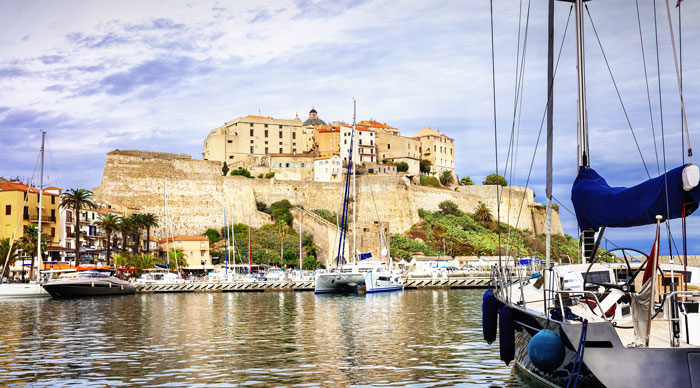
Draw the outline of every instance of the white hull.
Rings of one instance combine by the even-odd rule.
[[[365,279],[366,293],[372,293],[398,291],[403,290],[403,279],[397,275],[384,272],[376,273],[373,270],[366,273]]]
[[[350,272],[346,273],[317,273],[315,276],[315,293],[355,293],[364,280],[364,274],[357,272]]]
[[[0,284],[0,298],[20,298],[43,297],[49,297],[50,295],[40,284],[36,283],[10,283],[8,284]]]

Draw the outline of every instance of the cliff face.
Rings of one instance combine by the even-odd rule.
[[[119,203],[141,208],[143,212],[153,213],[159,218],[161,226],[151,232],[157,237],[164,237],[164,192],[168,198],[169,227],[177,234],[200,234],[210,227],[218,228],[224,225],[224,208],[227,221],[250,223],[255,227],[271,222],[269,216],[256,210],[256,200],[269,204],[284,199],[305,209],[325,209],[339,212],[344,184],[336,183],[280,181],[262,179],[251,179],[239,176],[222,177],[219,162],[193,160],[187,155],[172,154],[143,151],[117,151],[108,152],[101,185],[93,190],[97,202]],[[365,176],[357,179],[357,232],[369,231],[377,220],[388,224],[390,233],[401,233],[419,221],[418,209],[437,210],[439,202],[452,200],[464,211],[471,212],[480,201],[486,203],[495,217],[497,201],[497,186],[459,186],[458,191],[438,189],[414,185],[404,178],[387,176]],[[544,232],[544,208],[533,200],[533,191],[520,187],[501,188],[501,219],[510,225],[540,233]],[[558,213],[553,210],[552,229],[553,234],[564,234]]]

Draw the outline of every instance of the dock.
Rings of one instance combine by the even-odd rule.
[[[170,283],[136,284],[136,293],[172,293],[195,292],[291,292],[314,291],[314,280],[296,281],[258,281],[214,282]],[[456,289],[487,288],[492,280],[487,277],[455,277],[451,278],[411,278],[405,279],[404,289],[428,290],[433,289]]]

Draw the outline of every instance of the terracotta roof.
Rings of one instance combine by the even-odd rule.
[[[170,242],[177,241],[209,241],[207,237],[203,236],[196,235],[194,236],[176,236],[168,238],[169,243]],[[160,243],[164,243],[166,241],[165,238],[163,238],[157,241]]]
[[[374,127],[388,129],[398,129],[390,126],[385,123],[382,123],[371,120],[367,121],[365,120],[360,122],[356,124],[359,125],[370,127]]]
[[[245,117],[249,118],[262,119],[274,119],[271,117],[260,116],[254,115],[248,115]]]
[[[267,154],[271,157],[313,157],[316,155],[312,154],[294,154],[284,153],[278,154],[280,153],[274,154],[276,153],[269,153],[271,154]]]
[[[19,191],[26,192],[30,188],[26,185],[21,183],[6,182],[8,183],[0,183],[0,191]],[[39,189],[33,188],[29,191],[32,193],[39,193]],[[46,188],[45,187],[44,192],[45,195],[56,195],[58,194],[46,192]]]

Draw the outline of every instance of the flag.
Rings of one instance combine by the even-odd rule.
[[[684,0],[678,0],[676,7],[678,7],[682,4],[680,3]]]
[[[657,265],[657,259],[656,255],[657,249],[657,245],[659,244],[660,234],[660,230],[657,226],[656,236],[645,270],[642,282],[642,285],[646,283],[650,279],[654,273]]]

